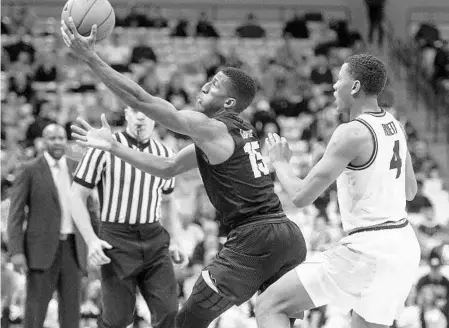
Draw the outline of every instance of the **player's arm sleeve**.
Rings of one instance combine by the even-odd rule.
[[[204,114],[196,111],[183,110],[179,111],[169,102],[161,98],[152,95],[148,93],[136,83],[113,69],[107,64],[97,55],[96,55],[87,62],[89,66],[109,89],[129,106],[136,110],[140,111],[147,116],[171,130],[191,137],[207,141],[216,137],[218,132],[223,131],[227,131],[222,123],[210,118]]]
[[[275,168],[277,176],[282,185],[294,203],[298,207],[304,207],[313,203],[338,177],[344,170],[349,163],[356,158],[362,144],[359,134],[360,126],[354,126],[358,123],[350,123],[338,127],[335,131],[330,141],[322,158],[312,169],[304,180],[299,179],[296,175],[292,166],[288,163],[274,163],[273,166]]]
[[[87,188],[92,189],[97,185],[101,178],[104,167],[105,169],[106,154],[104,151],[92,148],[89,148],[79,163],[74,175],[73,181]]]

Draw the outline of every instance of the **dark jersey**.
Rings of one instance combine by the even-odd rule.
[[[274,190],[274,185],[268,169],[262,158],[259,140],[255,134],[255,129],[248,123],[240,119],[236,114],[224,113],[214,118],[225,124],[235,143],[235,150],[229,159],[222,163],[215,165],[210,164],[206,155],[200,148],[196,147],[196,153],[198,165],[207,194],[211,202],[218,212],[218,216],[224,225],[234,227],[245,223],[283,215],[283,210],[279,199]]]

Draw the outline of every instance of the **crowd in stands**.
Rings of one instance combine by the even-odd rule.
[[[332,84],[345,56],[365,51],[365,44],[358,31],[349,31],[346,21],[326,21],[320,13],[296,14],[274,38],[254,14],[248,13],[246,21],[235,26],[232,33],[224,32],[203,13],[196,23],[181,18],[176,23],[165,19],[162,11],[154,7],[147,16],[136,7],[125,17],[118,17],[116,29],[110,37],[97,45],[98,54],[114,68],[136,81],[147,91],[168,100],[180,110],[194,108],[197,94],[202,84],[223,66],[240,67],[257,79],[258,91],[255,101],[242,115],[253,124],[262,141],[269,132],[277,132],[289,139],[298,176],[304,177],[321,156],[334,129],[349,118],[335,112]],[[13,271],[8,262],[8,236],[4,233],[9,204],[8,191],[13,183],[17,168],[25,161],[43,153],[42,129],[53,121],[65,126],[70,139],[70,126],[79,115],[94,125],[99,125],[100,114],[105,112],[111,125],[120,130],[124,123],[123,103],[112,95],[92,74],[86,65],[77,60],[64,45],[58,33],[58,25],[50,22],[41,29],[33,28],[37,23],[29,8],[18,7],[2,17],[1,96],[2,105],[1,126],[1,196],[2,266],[1,281],[2,327],[20,327],[24,308],[24,277]],[[449,277],[445,263],[449,264],[449,196],[441,187],[438,164],[429,156],[427,142],[421,139],[405,116],[399,118],[393,91],[388,85],[380,97],[380,106],[395,114],[404,125],[420,188],[417,197],[406,205],[422,247],[422,271],[408,300],[403,315],[395,322],[396,327],[441,328],[449,327]],[[226,239],[226,227],[220,226],[213,208],[207,198],[198,172],[194,170],[177,178],[175,196],[184,232],[183,247],[190,257],[188,268],[177,270],[181,303],[189,294],[202,267],[212,259]],[[297,210],[283,192],[280,184],[275,185],[290,218],[302,228],[307,241],[310,254],[325,250],[338,242],[343,235],[336,198],[336,185],[332,186],[309,207]],[[82,303],[83,327],[96,327],[95,319],[101,311],[98,272],[98,268],[91,268],[85,283]],[[310,311],[304,322],[296,321],[299,326],[343,328],[349,326],[349,315],[329,306]],[[221,328],[256,327],[252,300],[237,308],[233,308],[211,325]],[[177,152],[191,142],[183,136],[174,134],[157,125],[154,135]],[[138,302],[135,327],[149,327],[151,315],[143,302]],[[57,327],[57,296],[50,303],[45,328]],[[435,69],[434,77],[448,77],[449,68],[446,54],[446,61],[441,59],[443,71]],[[78,160],[83,150],[71,142],[68,155]]]

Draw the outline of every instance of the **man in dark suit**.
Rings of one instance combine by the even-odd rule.
[[[48,304],[52,297],[53,293],[57,288],[59,296],[59,316],[60,326],[66,328],[79,328],[80,314],[80,304],[81,278],[86,265],[86,247],[84,242],[73,223],[70,205],[70,188],[72,175],[77,163],[67,160],[65,155],[67,143],[66,133],[63,127],[52,123],[43,130],[43,137],[46,147],[44,154],[36,159],[23,165],[14,182],[11,193],[11,204],[8,221],[9,250],[11,254],[11,261],[16,269],[27,274],[27,297],[25,309],[24,328],[42,328],[46,316]]]

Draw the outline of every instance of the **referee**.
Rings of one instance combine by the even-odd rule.
[[[144,173],[107,152],[90,148],[80,162],[76,171],[72,188],[72,196],[75,210],[73,214],[74,220],[88,246],[89,259],[93,265],[101,265],[102,297],[102,312],[97,327],[123,328],[132,323],[136,299],[136,287],[138,287],[150,310],[152,319],[152,328],[173,328],[176,314],[178,310],[177,287],[173,266],[169,250],[170,238],[168,230],[175,241],[177,230],[173,216],[170,212],[174,179],[166,180]],[[115,134],[115,139],[133,149],[152,154],[169,157],[172,152],[161,143],[150,138],[154,127],[154,121],[129,107],[125,109],[126,130]],[[85,205],[86,199],[94,187],[97,187],[100,201],[100,213],[99,237],[95,234],[90,222]],[[159,223],[162,212],[169,211],[163,221],[164,227]],[[176,253],[177,258],[182,254]]]

